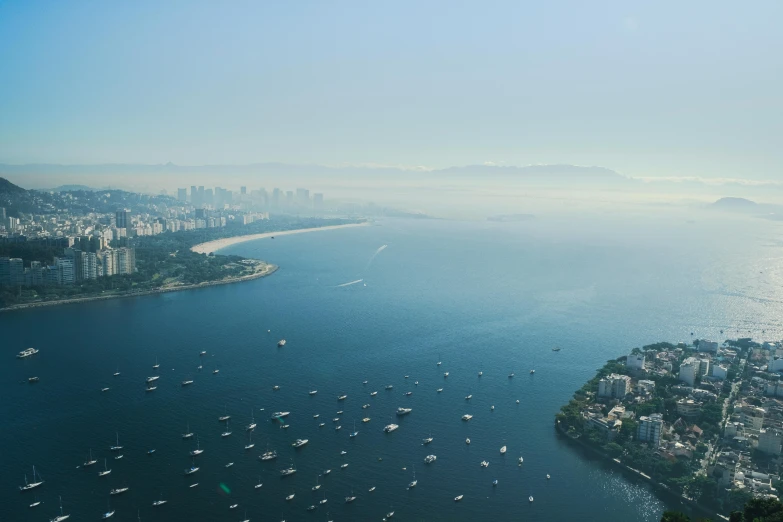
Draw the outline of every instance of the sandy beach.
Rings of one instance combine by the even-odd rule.
[[[199,244],[192,247],[191,250],[197,253],[209,254],[232,245],[253,240],[295,234],[305,233],[346,228],[361,226],[366,226],[370,223],[361,223],[329,226],[273,232],[264,233],[239,236],[215,240]]]

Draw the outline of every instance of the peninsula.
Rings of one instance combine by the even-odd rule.
[[[730,512],[741,509],[752,498],[777,499],[781,485],[783,430],[783,359],[776,352],[783,349],[783,341],[756,342],[749,338],[720,342],[704,340],[675,344],[664,342],[633,349],[628,355],[609,361],[573,397],[555,417],[556,430],[569,440],[603,456],[616,465],[711,516],[724,518]]]

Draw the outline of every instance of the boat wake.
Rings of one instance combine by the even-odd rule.
[[[388,245],[384,244],[376,250],[369,260],[364,270],[365,271],[369,268],[373,261],[383,250],[387,248]]]
[[[350,286],[359,283],[363,281],[363,279],[359,279],[357,280],[341,284],[336,286],[336,288]]]

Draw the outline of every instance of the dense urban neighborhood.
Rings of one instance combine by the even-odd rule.
[[[783,425],[783,381],[783,355],[776,354],[783,346],[780,342],[756,342],[749,338],[719,342],[698,339],[687,343],[661,343],[633,349],[628,355],[607,362],[556,416],[556,427],[567,437],[601,453],[626,469],[697,506],[718,514],[740,511],[750,499],[778,499],[782,461]]]

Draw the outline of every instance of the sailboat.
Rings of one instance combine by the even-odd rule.
[[[120,373],[118,367],[117,368],[117,369],[113,375],[114,377],[115,375],[115,377],[120,375]]]
[[[31,503],[29,506],[29,508],[33,508],[38,506],[42,503],[39,499],[37,495],[36,498],[35,502]]]
[[[111,509],[110,505],[110,501],[107,501],[107,512],[101,515],[102,520],[103,519],[107,519],[113,517],[115,513],[115,511]]]
[[[89,459],[85,462],[83,464],[84,467],[90,466],[96,464],[97,460],[93,459],[91,451],[91,448],[89,451]]]
[[[354,429],[353,431],[350,435],[350,438],[353,438],[357,436],[359,432],[357,430],[356,432],[355,423],[355,419],[353,425]]]
[[[155,507],[160,506],[168,502],[166,501],[168,500],[163,500],[161,494],[161,498],[158,500],[153,502],[152,505]]]
[[[50,519],[50,522],[61,522],[69,518],[71,514],[67,514],[67,515],[63,513],[62,502],[61,497],[59,497],[60,501],[60,515],[55,516],[54,518]]]
[[[32,489],[40,486],[44,483],[43,479],[36,482],[36,471],[33,465],[33,482],[28,483],[26,475],[25,476],[25,486],[19,486],[20,491],[24,491]],[[41,478],[39,474],[39,480]]]
[[[186,430],[186,432],[182,434],[182,439],[188,439],[192,438],[193,434],[189,429],[189,423],[187,423]]]
[[[254,487],[254,489],[258,489],[262,487],[263,485],[262,481],[261,483],[261,478],[259,475],[259,480],[257,484]]]
[[[437,361],[437,366],[441,366],[442,363],[440,358],[440,354],[439,352],[438,363]]]
[[[311,488],[313,492],[314,491],[317,491],[321,486],[319,482],[319,477],[321,476],[317,476],[317,484]]]
[[[233,433],[230,430],[228,421],[227,420],[225,430],[222,434],[221,432],[221,437],[225,437],[224,438],[229,436]]]
[[[106,458],[105,460],[105,470],[103,471],[99,471],[98,476],[100,477],[105,476],[111,473],[111,469],[108,469],[107,467]]]
[[[155,365],[153,365],[153,369],[158,369],[160,365],[159,366],[157,355],[156,358]]]
[[[119,445],[118,432],[116,434],[116,445],[110,447],[110,451],[119,451],[123,449],[123,448],[124,447]]]
[[[196,450],[192,450],[190,453],[191,456],[196,456],[201,454],[205,450],[201,450],[200,447],[200,443],[197,435],[197,448]]]
[[[255,445],[256,444],[252,443],[252,429],[249,433],[249,440],[248,444],[245,445],[244,449],[247,450],[248,450],[252,449]]]
[[[185,475],[190,475],[198,471],[200,468],[195,466],[194,458],[192,456],[192,464],[190,468],[185,470]]]
[[[245,510],[244,520],[240,521],[241,522],[250,522],[250,521],[247,517],[247,510]]]
[[[250,424],[246,426],[246,430],[250,431],[255,429],[257,425],[254,420],[254,418],[252,408],[251,409],[251,422]]]
[[[408,489],[416,487],[417,483],[417,481],[415,477],[415,464],[413,467],[413,481],[410,482],[408,486]]]
[[[354,496],[353,491],[352,489],[351,491],[351,495],[345,497],[345,503],[350,503],[356,500],[356,496]]]
[[[219,421],[222,422],[228,421],[230,419],[230,415],[227,414],[227,406],[225,406],[224,409],[224,415],[219,417]]]

